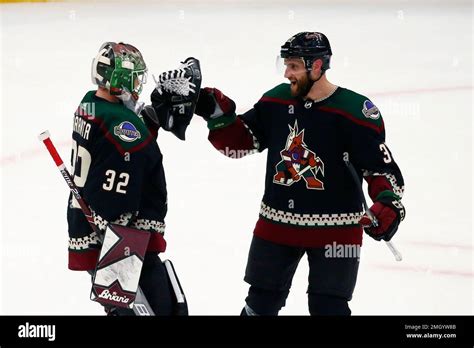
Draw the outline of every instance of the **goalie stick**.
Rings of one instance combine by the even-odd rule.
[[[50,134],[49,131],[44,131],[38,136],[39,140],[43,142],[54,161],[64,179],[68,185],[71,192],[79,204],[81,209],[93,231],[94,231],[102,243],[103,238],[98,227],[95,225],[91,210],[79,192],[78,188],[74,182],[50,138]],[[140,287],[138,287],[135,299],[135,305],[133,306],[133,310],[136,316],[153,316],[155,315],[144,294]]]
[[[371,221],[373,226],[376,227],[378,226],[378,222],[376,218],[372,212],[368,207],[362,188],[359,182],[359,179],[354,167],[350,161],[346,160],[345,159],[345,163],[355,183],[359,193],[365,212]],[[391,241],[385,241],[387,246],[395,257],[396,261],[402,261],[402,256],[400,252],[399,252]]]

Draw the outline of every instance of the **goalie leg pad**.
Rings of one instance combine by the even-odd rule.
[[[94,277],[91,294],[91,299],[104,305],[108,305],[126,308],[132,308],[135,301],[141,271],[144,257],[150,236],[149,232],[114,224],[108,224]]]
[[[172,263],[168,260],[162,262],[158,254],[149,252],[145,255],[145,260],[140,281],[140,285],[152,309],[157,316],[183,316],[188,315],[188,309],[186,299],[180,283]]]
[[[169,280],[165,265],[161,260],[156,252],[147,252],[145,256],[139,282],[139,284],[144,296],[146,297],[149,308],[153,311],[153,315],[160,316],[169,316],[174,315],[175,303],[174,295]],[[131,316],[138,315],[135,311],[137,304],[136,302],[133,310],[116,306],[102,304],[108,316]]]
[[[169,292],[170,285],[164,265],[158,254],[153,252],[148,252],[145,257],[144,265],[140,279],[140,287],[142,288],[143,292],[156,316],[169,316],[173,314],[174,301],[170,291]]]

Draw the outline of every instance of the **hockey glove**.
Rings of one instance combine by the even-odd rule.
[[[164,99],[172,105],[176,105],[190,102],[195,104],[199,95],[201,80],[202,79],[199,60],[192,57],[189,57],[183,62],[178,69],[165,72],[159,75],[158,80],[155,79],[156,87],[156,92],[164,97]]]
[[[206,87],[200,91],[200,94],[197,103],[195,113],[205,119],[208,123],[209,129],[218,129],[226,126],[235,121],[236,116],[235,112],[236,108],[235,102],[226,96],[218,89]]]
[[[157,125],[168,131],[170,131],[180,139],[185,141],[185,133],[186,129],[189,124],[194,112],[199,94],[201,82],[201,74],[199,60],[191,57],[185,60],[178,69],[166,72],[159,75],[158,80],[155,79],[156,87],[151,96],[152,106],[155,110],[158,122]]]
[[[384,195],[383,193],[378,196],[376,201],[370,209],[377,222],[375,224],[367,214],[367,213],[363,215],[359,222],[363,227],[365,232],[371,237],[378,241],[383,240],[390,241],[393,236],[397,232],[399,223],[405,218],[405,210],[400,200],[396,198],[391,194]]]

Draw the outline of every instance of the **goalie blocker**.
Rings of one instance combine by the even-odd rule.
[[[91,299],[100,303],[105,307],[107,312],[112,315],[133,315],[131,308],[143,315],[167,314],[172,315],[188,315],[187,302],[171,261],[165,260],[162,264],[157,254],[153,253],[146,254],[146,249],[150,236],[150,232],[114,224],[108,224],[106,230],[104,240],[93,281],[91,295]],[[150,301],[150,304],[135,303],[139,282]],[[148,269],[155,268],[154,272],[141,272],[145,261]],[[150,312],[150,308],[155,312]]]

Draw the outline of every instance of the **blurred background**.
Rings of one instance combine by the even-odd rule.
[[[263,93],[285,79],[275,71],[275,60],[281,45],[299,31],[321,31],[329,37],[333,53],[331,68],[326,74],[331,82],[368,96],[379,108],[384,116],[387,142],[404,175],[406,187],[404,201],[408,215],[393,240],[405,258],[398,264],[384,244],[364,238],[357,286],[350,305],[354,315],[429,314],[474,314],[472,200],[473,14],[472,1],[338,1],[104,1],[0,2],[1,100],[1,158],[0,314],[103,314],[101,306],[89,300],[90,285],[88,274],[67,270],[67,233],[66,210],[68,190],[37,135],[48,128],[63,160],[69,160],[73,112],[84,94],[95,87],[91,82],[89,65],[104,41],[124,41],[140,48],[149,68],[150,77],[141,98],[147,102],[154,85],[151,75],[177,67],[189,55],[200,59],[203,75],[203,86],[217,87],[236,101],[239,113],[250,109]],[[169,212],[166,218],[168,249],[163,257],[173,261],[188,300],[190,315],[238,315],[249,287],[243,280],[248,251],[264,188],[265,153],[235,160],[224,157],[208,143],[206,123],[196,116],[188,129],[185,143],[161,130],[158,141],[163,154],[169,194]],[[307,315],[307,260],[302,258],[283,315]]]

